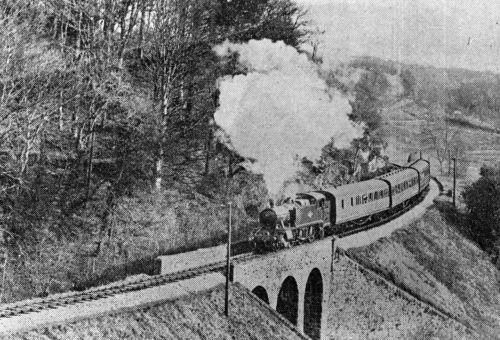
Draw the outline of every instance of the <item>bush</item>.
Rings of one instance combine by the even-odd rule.
[[[463,197],[468,208],[469,212],[469,222],[471,226],[475,240],[479,245],[491,255],[495,263],[500,255],[498,251],[500,243],[500,163],[495,167],[483,167],[481,170],[481,178],[470,186],[465,189],[463,193]]]

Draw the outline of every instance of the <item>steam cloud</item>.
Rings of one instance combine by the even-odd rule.
[[[215,120],[231,138],[232,145],[243,156],[257,159],[258,169],[263,174],[270,193],[276,195],[284,181],[292,177],[297,172],[296,155],[314,160],[319,158],[322,148],[333,137],[337,147],[348,146],[352,139],[362,135],[362,127],[354,125],[348,118],[351,108],[346,98],[336,91],[329,90],[325,82],[318,77],[316,65],[308,60],[304,54],[300,54],[296,49],[281,42],[266,40],[252,40],[245,44],[235,44],[226,42],[213,48],[220,58],[237,51],[239,63],[249,71],[246,75],[229,76],[219,79],[220,106],[215,115]]]

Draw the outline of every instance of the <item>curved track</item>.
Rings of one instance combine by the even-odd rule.
[[[96,288],[81,292],[73,292],[37,299],[7,304],[0,306],[0,318],[7,318],[50,309],[54,309],[59,307],[73,305],[78,303],[92,301],[102,299],[116,295],[135,291],[193,278],[200,275],[213,272],[223,272],[225,276],[226,266],[226,261],[221,261],[216,263],[202,266],[169,274],[151,276],[106,287]],[[378,227],[402,215],[420,203],[425,197],[428,191],[426,191],[413,204],[384,219],[335,235],[340,238]],[[241,253],[233,256],[232,259],[233,263],[243,262],[248,261],[256,257],[262,256],[262,254],[256,254],[246,251],[247,247],[240,245]]]
[[[340,238],[355,234],[364,231],[374,228],[389,222],[395,219],[404,214],[422,202],[425,198],[429,191],[429,187],[424,190],[414,202],[405,207],[393,214],[387,217],[377,221],[355,228],[351,228],[346,231],[335,235]]]

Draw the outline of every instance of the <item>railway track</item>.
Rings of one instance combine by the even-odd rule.
[[[0,319],[62,307],[107,298],[116,295],[131,292],[193,278],[203,274],[220,271],[226,276],[226,261],[221,261],[216,263],[193,268],[169,274],[149,276],[132,281],[106,287],[96,288],[81,292],[74,292],[33,300],[17,302],[0,306]],[[425,197],[428,191],[426,191],[415,202],[394,214],[388,217],[363,226],[346,231],[334,235],[340,238],[371,229],[375,228],[400,216],[420,203]],[[250,252],[247,244],[239,244],[239,250],[233,253],[232,259],[233,263],[246,262],[263,255]]]
[[[70,293],[58,296],[9,304],[0,307],[0,318],[7,318],[30,313],[62,307],[84,302],[93,301],[110,297],[116,295],[140,290],[184,280],[192,278],[203,274],[220,271],[225,275],[226,269],[226,261],[221,261],[216,263],[185,270],[170,274],[160,275],[156,275],[129,282],[122,283],[108,287],[98,288],[87,291]],[[250,253],[235,255],[232,259],[233,262],[248,261],[257,255]]]

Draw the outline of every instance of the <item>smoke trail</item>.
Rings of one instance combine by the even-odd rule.
[[[318,77],[316,65],[310,62],[305,55],[298,53],[296,49],[281,42],[274,43],[267,39],[259,41],[252,40],[246,44],[235,44],[227,42],[213,49],[221,58],[237,51],[239,63],[249,72],[245,75],[230,76],[219,79],[220,99],[220,106],[215,115],[215,120],[231,138],[232,145],[242,156],[256,158],[270,192],[275,195],[284,181],[296,173],[297,168],[294,162],[297,155],[313,160],[319,158],[322,148],[333,136],[337,147],[347,146],[353,139],[362,135],[362,127],[354,125],[348,118],[351,108],[346,98],[336,91],[329,90],[324,81]]]

